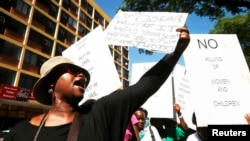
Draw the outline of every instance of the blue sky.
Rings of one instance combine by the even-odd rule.
[[[207,18],[202,18],[192,14],[188,16],[186,24],[190,32],[190,34],[207,34],[214,26],[214,22],[212,22]],[[131,68],[132,63],[151,62],[155,62],[159,60],[164,54],[162,53],[155,53],[152,55],[139,54],[138,52],[138,48],[130,48],[129,61],[130,59],[130,65],[129,67]],[[95,0],[95,1],[111,18],[115,16],[117,9],[117,8],[122,6],[122,0]]]

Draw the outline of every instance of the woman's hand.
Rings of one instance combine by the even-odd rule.
[[[184,52],[188,45],[190,41],[189,30],[185,27],[180,27],[176,29],[176,32],[180,32],[180,37],[175,50],[175,53],[182,54]]]
[[[244,116],[249,126],[250,124],[250,113],[248,113]]]

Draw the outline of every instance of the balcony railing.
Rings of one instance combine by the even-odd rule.
[[[20,34],[16,33],[15,32],[10,30],[6,28],[4,31],[4,35],[15,40],[19,42],[23,42],[24,38],[24,36]]]
[[[10,12],[11,13],[26,21],[28,20],[28,15],[24,14],[23,12],[18,9],[14,7],[11,7]]]
[[[6,54],[0,53],[0,62],[3,63],[16,67],[18,66],[19,60],[13,57]]]
[[[73,42],[68,39],[65,38],[64,41],[64,43],[68,45],[69,46],[73,44]]]
[[[68,8],[68,11],[76,18],[77,18],[77,14],[74,9],[70,8]]]
[[[36,2],[36,6],[43,10],[44,12],[48,13],[49,11],[49,9],[38,1]]]
[[[33,25],[38,28],[42,30],[43,31],[45,31],[46,27],[47,26],[45,26],[39,22],[35,20],[32,21],[32,25]]]
[[[80,16],[80,21],[86,25],[86,19],[85,19],[81,17]]]
[[[42,49],[42,45],[40,43],[30,40],[29,39],[27,45],[37,50],[41,51]]]
[[[76,30],[73,26],[68,23],[67,22],[66,26],[73,31],[76,32]]]
[[[36,73],[39,73],[39,67],[35,65],[27,63],[23,63],[23,64],[22,68],[29,71]]]

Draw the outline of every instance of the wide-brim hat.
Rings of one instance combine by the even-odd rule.
[[[90,79],[90,75],[88,71],[85,69],[77,65],[71,60],[65,57],[61,56],[56,56],[51,58],[42,64],[44,65],[41,66],[40,73],[41,76],[34,85],[33,88],[33,95],[36,100],[40,103],[47,105],[51,105],[52,103],[52,95],[48,93],[49,86],[53,81],[59,79],[54,77],[60,77],[57,75],[52,75],[57,73],[54,71],[60,70],[60,68],[66,67],[70,65],[73,65],[76,70],[77,68],[77,71],[83,73],[86,79],[86,88],[89,83]]]

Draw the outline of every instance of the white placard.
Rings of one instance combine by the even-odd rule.
[[[67,57],[73,60],[78,65],[83,67],[89,71],[91,76],[91,79],[89,84],[85,91],[84,98],[79,104],[83,103],[86,99],[97,99],[114,91],[120,88],[121,88],[122,85],[112,57],[108,46],[104,39],[104,33],[101,26],[98,26],[98,27],[85,36],[63,52],[63,56]]]
[[[197,126],[206,126],[209,124],[246,124],[246,119],[245,121],[244,114],[249,113],[250,101],[250,81],[249,70],[246,62],[240,45],[237,36],[233,34],[191,34],[191,41],[187,49],[184,53],[184,57],[186,65],[188,72],[188,77],[190,81],[190,85],[192,93],[194,97],[195,110],[197,121]]]
[[[192,116],[194,111],[193,98],[192,100],[191,90],[189,82],[189,78],[187,76],[187,70],[185,66],[178,64],[177,63],[173,71],[173,80],[174,96],[175,98],[174,103],[176,103],[180,105],[181,107],[181,112],[183,117],[189,128],[196,130],[196,126],[192,123]],[[179,118],[177,118],[177,120],[179,123]],[[175,116],[177,117],[177,115]]]
[[[153,118],[173,118],[173,97],[171,81],[171,74],[168,79],[166,81],[157,92],[148,99],[142,106],[143,108],[147,109],[148,113],[148,117]],[[156,62],[150,62],[146,63],[133,63],[132,66],[132,72],[130,84],[131,85],[137,82],[143,74],[151,68]]]
[[[162,52],[171,53],[175,50],[176,45],[179,38],[179,33],[175,31],[177,27],[184,26],[188,15],[188,13],[161,12],[133,12],[131,11],[127,12],[119,11],[114,17],[104,32],[105,32],[105,38],[109,45],[110,44],[123,46],[136,47],[141,48],[149,50]]]

